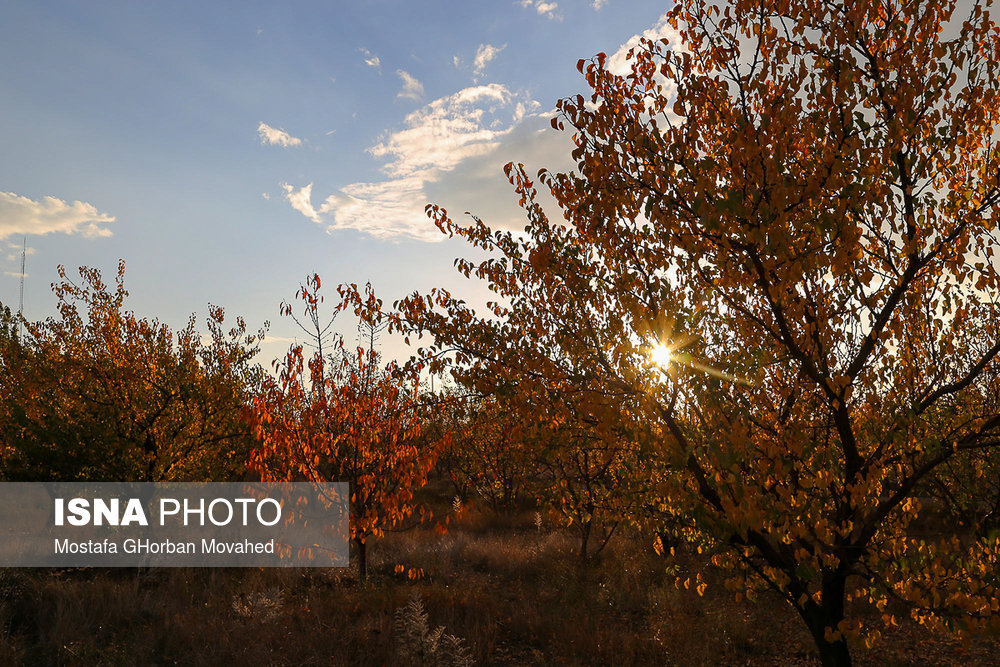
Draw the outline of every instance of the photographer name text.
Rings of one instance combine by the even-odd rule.
[[[201,539],[199,543],[192,541],[154,540],[139,538],[131,538],[120,541],[112,539],[72,541],[67,538],[54,540],[54,554],[63,554],[204,554],[274,554],[274,540],[256,542],[251,540],[231,541],[222,541],[214,539]]]

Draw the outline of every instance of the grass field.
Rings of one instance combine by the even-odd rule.
[[[534,511],[500,519],[470,511],[443,536],[426,527],[387,536],[371,549],[370,579],[361,585],[353,570],[203,569],[4,570],[0,576],[1,664],[82,665],[420,665],[395,619],[416,593],[429,618],[423,633],[441,627],[466,649],[473,665],[809,665],[815,662],[811,641],[794,613],[780,601],[765,596],[753,604],[739,601],[721,585],[722,577],[693,552],[682,549],[670,560],[657,555],[640,536],[623,532],[586,568],[579,567],[574,536],[563,529],[536,525]],[[856,665],[1000,665],[1000,640],[986,636],[964,643],[906,624],[891,630],[874,650],[854,649]],[[710,584],[703,596],[675,585],[668,564],[683,576],[699,570]],[[425,653],[422,664],[444,664]],[[420,578],[410,579],[409,568],[421,568]]]

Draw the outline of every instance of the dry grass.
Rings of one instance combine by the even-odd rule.
[[[703,570],[711,585],[704,597],[675,586],[665,571],[666,562],[633,536],[623,535],[585,570],[577,566],[575,542],[571,534],[536,528],[532,511],[497,525],[488,516],[468,515],[444,537],[423,529],[388,536],[371,550],[371,579],[361,586],[352,570],[171,569],[155,570],[4,571],[0,577],[0,664],[83,665],[183,664],[188,665],[408,665],[394,636],[394,618],[416,592],[428,614],[427,624],[465,642],[477,665],[737,665],[814,664],[810,641],[792,612],[779,601],[764,599],[754,605],[735,602],[710,570]],[[904,624],[873,651],[854,651],[858,665],[996,665],[1000,644],[988,637],[963,645]],[[681,553],[675,563],[682,570],[704,569],[699,556]],[[396,564],[424,570],[416,581],[397,572]]]

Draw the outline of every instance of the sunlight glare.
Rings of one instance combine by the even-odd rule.
[[[649,356],[651,362],[656,366],[662,370],[666,369],[673,361],[673,355],[672,350],[668,346],[661,343],[656,343],[650,351]]]

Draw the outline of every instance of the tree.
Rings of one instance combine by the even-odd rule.
[[[965,525],[928,542],[907,529],[921,511],[918,491],[953,465],[969,470],[996,458],[1000,443],[997,231],[1000,165],[996,130],[1000,119],[1000,33],[980,1],[960,18],[953,2],[822,3],[805,0],[738,0],[723,7],[692,0],[668,13],[677,40],[640,43],[623,73],[603,54],[579,65],[594,93],[561,101],[554,125],[574,129],[577,173],[540,175],[561,206],[567,224],[550,223],[534,201],[534,184],[520,168],[509,168],[530,220],[522,237],[492,231],[479,220],[461,226],[437,206],[428,209],[441,228],[497,253],[484,263],[459,262],[460,270],[483,277],[506,302],[483,319],[443,291],[401,302],[401,326],[436,334],[431,356],[453,346],[459,376],[503,363],[550,386],[614,396],[644,417],[661,463],[646,507],[696,530],[717,564],[733,568],[737,590],[752,595],[763,586],[778,593],[802,616],[826,665],[850,665],[849,639],[878,635],[847,613],[850,599],[866,600],[882,609],[894,597],[921,622],[960,631],[997,623],[999,533]],[[653,349],[672,356],[665,373],[650,372],[648,358]],[[496,338],[500,319],[530,343]]]
[[[460,498],[477,497],[495,514],[515,512],[521,499],[534,492],[534,485],[538,483],[537,465],[524,440],[519,416],[509,412],[496,399],[456,396],[445,393],[441,399],[444,409],[439,411],[435,427],[451,434],[450,445],[442,454],[437,465],[449,478]]]
[[[445,290],[436,290],[426,297],[416,294],[398,302],[393,324],[411,337],[430,331],[435,339],[429,347],[418,350],[417,357],[427,359],[432,373],[448,369],[453,379],[470,394],[489,398],[516,426],[517,450],[540,471],[543,482],[534,493],[538,499],[556,510],[566,523],[578,531],[581,563],[591,556],[591,538],[597,530],[605,530],[596,547],[599,552],[621,520],[633,521],[632,511],[654,479],[658,465],[649,454],[651,425],[641,411],[641,401],[629,384],[604,382],[603,376],[612,348],[616,359],[640,355],[635,372],[647,377],[652,372],[624,327],[618,293],[589,280],[599,268],[566,227],[552,226],[527,189],[522,200],[528,214],[527,240],[508,232],[492,232],[479,218],[466,228],[453,223],[443,208],[429,208],[443,228],[496,255],[478,265],[462,259],[457,262],[460,272],[487,280],[499,297],[485,318]]]
[[[164,324],[125,311],[124,262],[119,263],[114,291],[109,290],[96,269],[80,268],[81,284],[70,281],[63,267],[59,267],[60,282],[53,285],[60,315],[38,323],[27,323],[21,340],[5,337],[1,344],[0,419],[3,476],[8,480],[187,481],[230,479],[243,473],[252,442],[252,430],[243,418],[249,387],[260,370],[251,362],[264,333],[247,334],[245,322],[240,318],[227,333],[223,308],[209,307],[207,342],[195,328],[194,316],[176,335]]]
[[[325,338],[330,325],[321,326],[321,279],[314,273],[296,294],[305,305],[304,311],[315,332],[315,351],[306,362],[302,345],[293,345],[283,360],[275,362],[278,378],[266,377],[254,402],[254,417],[261,446],[253,455],[252,464],[265,480],[292,480],[346,482],[350,484],[350,538],[356,546],[359,579],[367,578],[367,550],[369,539],[376,539],[417,512],[423,517],[425,510],[414,501],[414,491],[422,486],[439,453],[442,443],[423,438],[424,413],[418,398],[419,374],[392,363],[383,366],[374,342],[381,325],[378,310],[381,304],[369,288],[363,301],[359,301],[357,311],[367,325],[369,348],[348,349],[341,338]],[[352,300],[346,296],[336,311],[348,308]],[[291,306],[283,305],[283,312],[290,312]],[[356,288],[351,293],[361,298]]]

